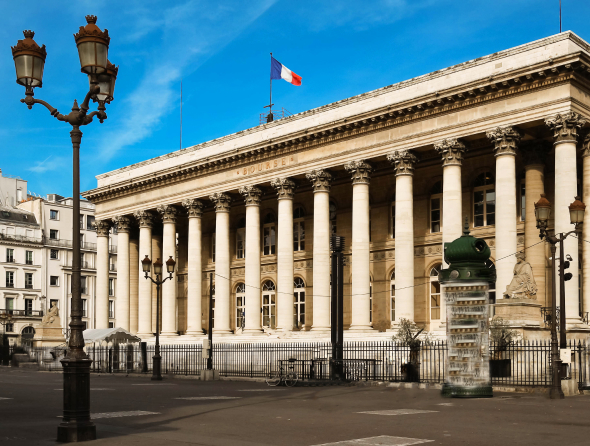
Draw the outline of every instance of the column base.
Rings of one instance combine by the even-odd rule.
[[[353,332],[374,332],[375,330],[372,326],[368,325],[355,325],[357,326],[351,325],[348,330],[348,331]]]
[[[137,333],[137,336],[143,340],[150,338],[152,338],[156,336],[152,333]]]
[[[213,328],[213,335],[229,335],[233,334],[231,330],[229,329],[219,329]]]
[[[206,336],[202,330],[200,331],[188,331],[183,335],[180,336],[184,337],[195,337],[199,338],[204,337]]]
[[[312,326],[311,330],[309,331],[316,332],[331,332],[331,327],[329,326]]]
[[[73,442],[90,441],[96,439],[96,426],[91,422],[86,423],[63,423],[58,426],[57,441],[60,442]]]
[[[254,335],[255,336],[260,335],[264,335],[265,334],[261,328],[259,329],[244,329],[243,334],[246,335],[250,336]]]
[[[168,337],[166,338],[175,337],[179,337],[179,334],[176,332],[161,332],[160,335],[160,337]]]

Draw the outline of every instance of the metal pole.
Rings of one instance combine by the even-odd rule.
[[[343,377],[343,341],[344,343],[343,334],[343,252],[337,252],[337,295],[338,308],[337,349],[337,357],[340,362],[339,371],[341,377]]]
[[[153,369],[152,380],[162,380],[161,369],[161,364],[160,345],[159,341],[160,323],[160,287],[162,283],[159,275],[156,275],[156,295],[157,299],[156,314],[156,334],[155,353],[153,357]]]
[[[550,399],[563,399],[564,395],[561,386],[560,372],[561,366],[561,362],[558,349],[557,333],[556,302],[557,297],[556,288],[556,241],[548,240],[551,244],[552,266],[552,313],[551,336],[552,380],[552,385],[550,391]]]
[[[209,319],[208,328],[209,350],[209,354],[207,360],[207,370],[213,370],[213,346],[212,342],[213,322],[213,272],[210,275],[210,283],[209,306]]]
[[[338,269],[337,265],[338,261],[337,254],[333,249],[331,256],[331,270],[332,274],[331,281],[331,333],[332,355],[332,361],[338,360],[338,350],[337,346],[338,338],[338,300],[337,296],[338,292],[337,279],[337,273]],[[336,363],[333,362],[331,369],[331,379],[337,379]]]
[[[79,151],[82,135],[78,125],[73,125],[73,129],[70,133],[73,147],[73,223],[72,246],[73,250],[72,269],[72,288],[70,332],[70,336],[67,354],[62,361],[64,382],[63,417],[58,429],[57,440],[63,442],[92,440],[96,438],[96,426],[90,420],[90,367],[92,362],[84,351],[81,292],[80,285],[80,189]]]
[[[565,284],[564,275],[565,271],[564,264],[564,243],[565,237],[561,233],[560,248],[559,273],[560,289],[560,348],[567,348],[566,331],[566,322],[565,299]]]

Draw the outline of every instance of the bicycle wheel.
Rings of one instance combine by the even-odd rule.
[[[298,380],[298,375],[294,372],[288,372],[285,378],[285,385],[289,387],[291,387],[295,386]]]
[[[280,372],[276,371],[270,373],[266,380],[267,385],[272,386],[277,386],[281,381],[281,376]]]

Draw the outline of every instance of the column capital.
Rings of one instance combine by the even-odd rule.
[[[394,167],[395,172],[396,176],[405,175],[413,175],[416,162],[419,162],[419,157],[411,150],[402,150],[387,154],[387,159]]]
[[[316,169],[306,173],[306,178],[312,183],[314,192],[330,192],[331,184],[333,178],[332,174],[328,171],[323,169]]]
[[[579,136],[578,132],[587,122],[585,118],[579,114],[574,112],[568,112],[549,117],[545,119],[545,124],[554,132],[554,144],[557,144],[567,142],[577,143],[578,136]]]
[[[584,139],[582,149],[582,155],[583,157],[590,156],[590,133],[588,133]]]
[[[117,228],[118,233],[128,233],[131,229],[131,220],[128,216],[124,215],[119,215],[121,216],[116,216],[112,219],[114,223]]]
[[[209,200],[210,200],[214,203],[216,212],[229,212],[232,199],[228,194],[222,193],[215,193],[209,196]]]
[[[270,183],[272,187],[276,189],[278,198],[279,200],[284,199],[293,199],[296,186],[296,183],[292,180],[288,178],[273,178]]]
[[[442,157],[443,162],[443,166],[454,165],[462,165],[463,155],[467,149],[464,143],[457,138],[448,138],[441,141],[434,143],[434,148]]]
[[[139,224],[140,227],[147,227],[152,228],[154,224],[155,216],[153,212],[149,210],[139,210],[134,212],[134,216],[137,220]]]
[[[536,140],[532,141],[526,141],[519,145],[519,151],[522,156],[524,165],[526,166],[531,165],[543,165],[546,163],[546,159],[551,148],[551,143],[545,140]]]
[[[108,237],[110,229],[112,225],[110,221],[108,220],[96,220],[93,225],[96,231],[98,237]]]
[[[515,156],[517,147],[523,135],[520,129],[514,126],[506,126],[504,127],[498,127],[487,131],[486,135],[491,142],[494,143],[494,149],[496,157],[504,155],[508,155]]]
[[[188,212],[189,218],[201,218],[203,211],[204,203],[199,200],[195,199],[186,199],[182,201],[182,205],[186,210]]]
[[[259,206],[260,204],[262,192],[258,187],[254,186],[243,186],[239,188],[239,192],[244,198],[246,206]]]
[[[356,161],[351,161],[345,164],[344,167],[347,172],[351,174],[353,184],[370,184],[370,177],[373,170],[372,165],[364,160],[354,160]]]
[[[164,224],[169,223],[176,223],[176,222],[178,211],[176,207],[172,205],[162,205],[157,207],[157,211],[161,214],[163,221]]]

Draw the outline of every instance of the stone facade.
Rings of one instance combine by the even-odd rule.
[[[498,298],[497,311],[518,325],[542,332],[541,307],[550,307],[550,261],[534,225],[534,202],[545,192],[553,205],[553,226],[559,231],[571,230],[567,208],[579,191],[590,190],[590,159],[576,148],[583,145],[585,118],[590,116],[590,45],[572,33],[566,32],[328,105],[98,176],[97,188],[83,194],[96,205],[98,219],[130,218],[138,226],[129,230],[129,247],[140,255],[129,255],[129,278],[122,286],[129,290],[129,317],[117,316],[118,325],[148,337],[155,329],[152,311],[155,294],[140,272],[139,258],[177,256],[177,273],[163,293],[163,335],[197,336],[207,328],[209,273],[215,273],[215,333],[254,333],[275,329],[297,337],[329,330],[329,234],[345,236],[345,320],[349,335],[368,336],[391,329],[400,318],[409,318],[435,332],[445,330],[437,272],[443,265],[443,244],[461,235],[464,216],[469,219],[471,234],[487,239],[498,274],[495,290],[500,298],[512,279],[517,252],[525,250],[539,288],[531,303]],[[570,329],[585,330],[584,316],[590,309],[590,286],[578,288],[578,271],[590,270],[580,244],[573,237],[565,249],[572,257],[573,279],[567,283],[566,310]],[[173,220],[163,209],[175,208]]]

